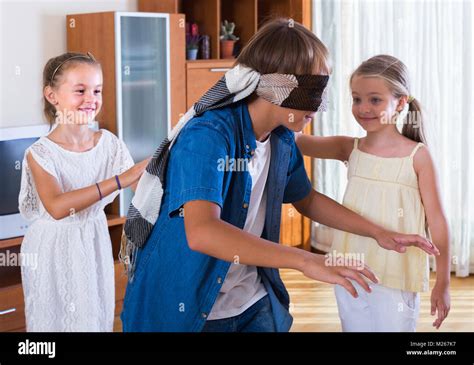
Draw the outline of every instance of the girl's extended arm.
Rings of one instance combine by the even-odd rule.
[[[354,138],[345,136],[338,136],[324,137],[308,135],[301,133],[295,133],[295,139],[298,147],[303,155],[309,156],[314,158],[327,159],[334,159],[342,161],[347,161],[353,148]]]
[[[56,179],[44,170],[34,159],[30,152],[27,155],[27,161],[32,173],[36,188],[40,198],[45,208],[54,219],[61,219],[78,212],[101,200],[96,184],[90,186],[69,192],[63,193]],[[131,168],[120,175],[119,176],[120,183],[123,188],[128,187],[139,179],[149,161],[148,159],[136,164]],[[117,183],[114,176],[98,183],[102,196],[105,197],[118,189]]]
[[[431,300],[431,314],[439,313],[433,324],[437,329],[449,313],[450,307],[449,282],[450,284],[450,260],[449,233],[448,224],[444,214],[440,198],[436,175],[434,165],[430,156],[429,151],[425,148],[421,148],[416,154],[414,158],[414,168],[418,175],[418,182],[422,200],[425,210],[426,216],[432,239],[440,251],[440,255],[436,257],[436,283],[432,291]]]
[[[356,290],[348,279],[354,279],[370,293],[369,285],[362,278],[361,273],[374,282],[378,282],[373,273],[362,265],[356,267],[334,266],[327,265],[325,256],[314,254],[303,250],[274,243],[248,233],[220,219],[220,207],[214,203],[207,201],[197,200],[188,202],[184,206],[184,219],[186,236],[189,247],[193,250],[236,264],[240,264],[276,268],[289,268],[299,270],[308,277],[320,281],[342,285],[355,297],[357,296]]]

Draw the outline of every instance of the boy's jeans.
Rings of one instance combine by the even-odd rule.
[[[241,314],[233,317],[215,320],[207,320],[202,332],[275,332],[274,320],[272,315],[272,311],[270,301],[268,295],[266,295]]]

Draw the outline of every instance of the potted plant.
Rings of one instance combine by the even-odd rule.
[[[187,24],[187,28],[186,37],[186,41],[187,59],[190,60],[196,60],[199,47],[199,43],[201,39],[201,37],[199,34],[198,25],[194,22],[189,28],[189,24]]]
[[[233,54],[235,42],[240,39],[233,34],[235,28],[235,24],[233,22],[229,22],[225,19],[224,23],[221,23],[221,31],[220,42],[221,58],[233,58]]]

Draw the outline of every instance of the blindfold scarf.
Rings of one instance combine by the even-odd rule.
[[[230,105],[249,96],[254,92],[260,97],[272,103],[281,107],[313,112],[326,110],[326,104],[325,89],[330,76],[317,75],[261,74],[250,68],[241,65],[237,65],[229,71],[190,108],[157,149],[139,181],[136,191],[129,208],[122,238],[122,243],[120,253],[120,259],[127,267],[129,281],[133,280],[137,250],[144,246],[158,218],[163,194],[166,170],[170,150],[182,129],[194,116],[198,116],[206,111]]]

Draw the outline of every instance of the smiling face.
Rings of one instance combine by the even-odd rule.
[[[354,76],[351,82],[352,96],[353,101],[352,106],[352,112],[355,118],[362,128],[368,132],[374,132],[395,125],[393,121],[396,113],[402,111],[406,100],[403,98],[396,98],[392,93],[383,79],[378,77]]]
[[[52,105],[56,108],[57,114],[56,122],[67,124],[86,124],[92,122],[101,109],[102,103],[102,70],[96,65],[82,63],[78,63],[69,67],[62,75],[58,86],[53,88],[48,85],[45,89],[45,96]]]

